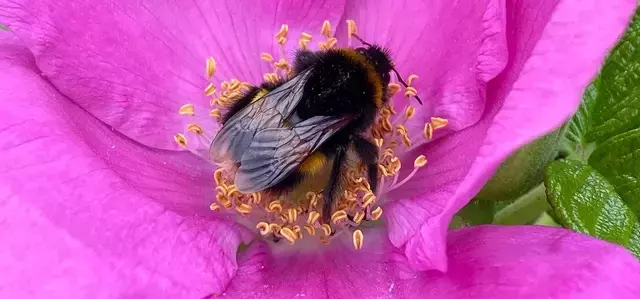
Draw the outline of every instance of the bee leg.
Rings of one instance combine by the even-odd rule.
[[[354,136],[352,139],[352,144],[355,151],[362,161],[367,167],[368,176],[368,180],[370,187],[371,191],[375,194],[377,189],[378,177],[378,149],[376,145],[372,142],[365,138],[361,136]]]
[[[325,199],[324,201],[323,210],[322,217],[323,215],[323,222],[328,224],[331,217],[331,212],[334,201],[338,195],[338,191],[340,182],[340,178],[342,171],[342,165],[344,162],[346,155],[346,149],[340,145],[337,149],[334,156],[332,169],[327,186],[324,190],[323,195]]]

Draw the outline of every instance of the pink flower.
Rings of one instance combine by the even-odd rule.
[[[0,32],[0,116],[0,239],[0,298],[196,298],[215,293],[237,298],[382,298],[631,298],[639,292],[640,266],[625,249],[589,237],[556,228],[481,226],[447,233],[450,217],[474,196],[509,152],[561,125],[576,109],[583,89],[623,30],[636,4],[634,0],[524,0],[490,0],[459,3],[450,1],[281,1],[174,1],[170,4],[145,1],[0,1],[0,18],[13,32]],[[389,116],[390,123],[402,124],[407,132],[387,133],[384,138],[409,139],[411,143],[394,152],[387,165],[390,172],[374,205],[384,210],[380,225],[364,229],[363,249],[354,250],[350,234],[337,235],[324,247],[307,235],[293,245],[264,241],[254,227],[259,218],[211,211],[208,206],[215,201],[214,167],[173,143],[173,136],[195,122],[208,134],[219,128],[208,113],[210,99],[203,90],[209,83],[203,64],[210,55],[216,59],[214,86],[232,78],[257,84],[274,66],[258,59],[261,51],[289,58],[303,31],[314,35],[307,46],[315,49],[317,40],[327,45],[335,34],[339,46],[347,46],[346,20],[354,20],[363,39],[389,47],[401,75],[418,74],[412,85],[425,103],[406,121],[401,109],[408,103],[398,94],[395,99],[397,114]],[[207,147],[206,137],[185,132],[189,149],[196,154]],[[284,50],[273,39],[282,24],[289,25]],[[196,116],[180,116],[176,111],[186,103],[195,104]],[[318,33],[325,20],[334,27],[327,38]],[[445,118],[449,123],[429,138],[422,133],[440,125]],[[429,164],[416,170],[410,166],[422,154]]]

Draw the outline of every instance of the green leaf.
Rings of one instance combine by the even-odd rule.
[[[636,13],[630,26],[620,42],[615,46],[602,69],[595,87],[597,91],[592,111],[592,121],[589,122],[586,136],[586,140],[599,144],[614,136],[636,128],[640,128],[640,85],[637,80],[640,76],[640,7]]]
[[[640,129],[636,129],[614,137],[599,145],[591,155],[588,160],[589,164],[605,177],[614,187],[616,191],[636,216],[640,216]]]
[[[612,185],[600,174],[594,169],[578,161],[570,160],[560,160],[550,163],[545,172],[545,182],[547,198],[551,206],[555,218],[562,226],[584,233],[624,246],[640,258],[640,224],[634,214],[625,204]]]
[[[583,96],[583,99],[579,108],[575,114],[567,124],[563,141],[562,143],[565,150],[569,151],[569,156],[578,159],[585,160],[589,153],[591,146],[589,142],[585,138],[586,133],[589,126],[592,121],[592,112],[597,94],[597,87],[599,84],[599,79],[596,79],[593,83],[588,86]]]

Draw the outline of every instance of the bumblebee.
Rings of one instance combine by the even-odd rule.
[[[293,76],[289,79],[274,83],[266,82],[251,88],[231,106],[222,118],[222,127],[211,144],[210,155],[215,163],[232,162],[236,169],[234,184],[239,191],[246,194],[260,191],[275,194],[290,194],[298,190],[307,191],[310,186],[319,187],[325,199],[321,214],[326,223],[331,214],[333,203],[341,194],[341,177],[347,166],[348,155],[352,153],[365,165],[371,190],[376,192],[378,173],[378,147],[366,136],[378,112],[388,102],[387,87],[390,82],[390,73],[394,71],[400,82],[407,86],[394,68],[389,52],[380,46],[367,43],[354,35],[364,46],[357,48],[340,48],[314,52],[300,49],[296,54],[293,66]]]

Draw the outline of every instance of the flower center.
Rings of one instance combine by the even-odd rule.
[[[403,88],[395,82],[388,85],[389,100],[386,106],[380,109],[375,122],[370,131],[370,136],[378,147],[378,161],[379,177],[378,190],[371,190],[370,185],[366,178],[366,167],[361,163],[354,163],[344,174],[346,180],[343,192],[336,200],[333,213],[328,223],[324,223],[321,216],[323,202],[322,187],[310,186],[305,189],[282,196],[276,196],[261,192],[246,194],[239,192],[234,184],[234,170],[230,167],[219,166],[214,174],[216,199],[209,207],[214,212],[235,214],[239,222],[256,229],[259,234],[277,243],[284,238],[291,245],[310,238],[317,240],[324,244],[329,244],[330,240],[346,233],[351,235],[354,247],[359,250],[363,245],[364,235],[358,227],[364,223],[379,220],[383,211],[381,205],[384,194],[405,184],[422,167],[426,165],[427,159],[422,155],[415,158],[412,171],[400,180],[400,171],[402,164],[399,158],[415,148],[413,140],[420,138],[432,139],[434,131],[447,125],[447,119],[433,117],[425,124],[422,132],[409,132],[405,124],[414,117],[416,109],[408,103],[403,109],[403,113],[399,114],[394,110],[393,99]],[[211,98],[209,115],[219,123],[223,112],[227,109],[249,89],[251,84],[234,79],[220,83],[221,94],[213,83],[209,83],[204,90],[204,94]],[[289,27],[285,23],[275,35],[275,39],[281,47],[278,61],[269,53],[262,53],[259,58],[273,66],[273,71],[263,75],[265,81],[273,82],[293,77],[293,68],[285,56],[284,46],[287,41]],[[338,41],[332,34],[330,22],[325,21],[321,29],[324,40],[317,44],[321,52],[335,47]],[[194,136],[196,141],[207,148],[213,139],[195,122],[186,127],[189,134]],[[179,145],[208,160],[208,153],[204,154],[190,147],[185,134],[179,133],[173,137]],[[413,74],[407,77],[407,86],[402,95],[407,98],[416,96],[417,90],[412,85],[419,77]],[[217,66],[214,58],[210,57],[206,60],[205,76],[210,79],[214,76]],[[298,41],[298,46],[302,49],[307,49],[312,40],[312,34],[302,33]],[[189,117],[195,116],[195,108],[193,104],[186,104],[179,108],[179,114]],[[347,20],[348,46],[351,47],[353,34],[357,31],[355,21]]]

